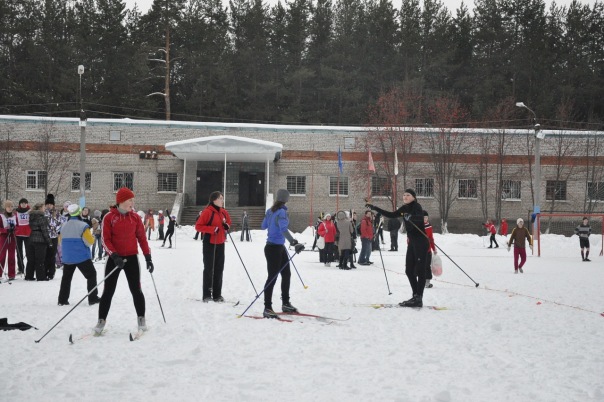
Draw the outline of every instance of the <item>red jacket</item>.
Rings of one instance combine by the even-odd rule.
[[[324,220],[318,227],[318,232],[320,236],[324,237],[326,243],[335,243],[336,228],[332,220]]]
[[[371,218],[365,216],[361,221],[361,238],[373,239],[373,226]]]
[[[138,254],[138,244],[145,256],[151,254],[142,220],[137,213],[130,211],[125,214],[120,213],[118,209],[114,207],[105,215],[102,221],[102,238],[103,246],[109,255],[116,253],[121,256],[129,256]]]
[[[508,230],[508,224],[506,220],[504,219],[502,219],[500,229],[500,234],[504,236],[507,236]]]
[[[495,224],[489,223],[485,223],[487,224],[483,224],[491,234],[496,234],[496,229],[494,225]]]
[[[430,248],[432,253],[436,253],[435,241],[434,240],[433,233],[433,229],[430,223],[428,222],[424,224],[426,235],[428,236],[430,244]]]
[[[19,208],[15,209],[17,217],[17,226],[15,230],[15,235],[21,237],[29,237],[31,233],[31,229],[29,225],[29,206],[23,209]]]
[[[204,209],[198,219],[195,226],[196,231],[210,235],[210,244],[223,244],[226,239],[226,232],[223,226],[223,220],[230,226],[232,222],[230,216],[227,211],[223,208],[218,207],[212,204]],[[215,233],[216,227],[219,230]]]

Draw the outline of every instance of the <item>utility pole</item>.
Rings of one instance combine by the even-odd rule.
[[[79,204],[82,209],[86,205],[85,196],[85,187],[86,165],[86,123],[87,121],[85,112],[83,108],[82,89],[82,76],[84,72],[84,65],[78,65],[79,83],[80,111],[80,120],[79,124],[81,129],[80,142],[80,197]]]

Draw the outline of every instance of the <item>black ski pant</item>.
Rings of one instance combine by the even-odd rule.
[[[115,292],[120,272],[124,271],[127,279],[129,288],[132,296],[137,316],[141,317],[145,317],[145,301],[140,282],[140,268],[137,255],[121,256],[126,261],[122,269],[117,269],[113,274],[108,277],[107,276],[115,267],[115,263],[112,258],[108,258],[105,268],[105,276],[107,278],[104,283],[104,287],[99,306],[99,319],[106,319],[111,306],[112,298]]]
[[[491,248],[493,246],[493,242],[494,242],[496,247],[498,247],[498,244],[495,238],[495,234],[493,234],[495,233],[491,234],[490,239],[490,244]]]
[[[30,257],[28,249],[29,237],[16,236],[17,244],[17,255],[18,273],[25,273],[25,267],[24,258],[28,258],[27,259],[29,263]]]
[[[45,261],[44,261],[46,273],[41,277],[48,277],[48,279],[53,279],[55,275],[56,269],[56,257],[58,242],[58,238],[50,238],[51,244],[52,242],[52,247],[48,247],[45,245],[47,248],[45,256]],[[37,276],[37,279],[40,280],[40,276]]]
[[[26,268],[25,277],[28,280],[34,280],[34,273],[37,280],[40,281],[47,280],[46,268],[45,265],[46,255],[50,248],[47,243],[38,243],[28,242],[29,253],[28,254],[31,258],[28,257]]]
[[[398,251],[398,230],[395,230],[390,232],[391,246],[391,250],[396,251]]]
[[[406,268],[405,272],[408,279],[414,295],[423,296],[427,273],[426,271],[427,257],[429,250],[429,240],[421,234],[421,237],[409,237],[409,242],[406,255]]]
[[[225,256],[224,255],[225,247],[224,243],[220,244],[213,244],[206,238],[210,236],[204,236],[203,243],[203,261],[204,265],[203,276],[203,298],[212,298],[216,299],[221,297]]]
[[[432,271],[431,267],[432,261],[432,254],[430,250],[428,250],[426,260],[426,265],[425,263],[426,269],[426,279],[433,279]]]
[[[159,234],[159,238],[158,239],[163,241],[164,239],[164,226],[163,224],[159,224],[158,230]]]
[[[264,251],[267,263],[268,278],[265,284],[264,299],[265,308],[272,309],[272,296],[275,283],[281,269],[281,293],[282,303],[287,303],[290,299],[289,291],[290,287],[291,273],[289,263],[289,257],[286,249],[284,245],[266,244]]]
[[[245,235],[245,240],[249,242],[250,240],[250,232],[249,228],[245,227],[242,229],[241,236],[241,241],[244,241],[244,233]]]
[[[66,304],[69,299],[72,279],[76,268],[78,268],[87,280],[87,288],[89,293],[88,300],[91,302],[98,298],[98,290],[96,289],[91,293],[90,293],[95,287],[97,283],[97,274],[92,261],[89,259],[76,264],[69,264],[65,263],[63,269],[63,274],[58,299],[58,303],[62,304]]]
[[[167,239],[169,241],[169,245],[172,246],[172,238],[174,231],[175,230],[172,230],[168,229],[165,235],[166,236],[162,238],[163,242],[163,244],[164,246]]]

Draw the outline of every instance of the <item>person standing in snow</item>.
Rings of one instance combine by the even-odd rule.
[[[155,222],[153,213],[153,209],[149,209],[147,213],[144,217],[144,224],[145,228],[148,233],[148,240],[150,240],[150,238],[152,231],[155,231]]]
[[[140,270],[138,258],[138,247],[140,246],[145,258],[148,272],[152,273],[154,268],[143,222],[139,215],[133,211],[133,207],[135,194],[126,187],[121,187],[116,194],[116,203],[104,217],[102,223],[102,234],[103,246],[109,257],[105,266],[105,283],[99,306],[98,321],[94,330],[97,335],[102,334],[111,305],[112,298],[115,292],[120,272],[124,271],[133,300],[137,316],[138,331],[146,331],[145,308],[145,300],[140,281]],[[109,275],[116,267],[116,271]]]
[[[16,274],[15,270],[16,266],[15,258],[16,252],[16,242],[15,231],[18,223],[17,220],[17,215],[14,211],[14,203],[10,200],[5,200],[2,213],[0,215],[0,277],[2,276],[7,265],[5,265],[8,257],[8,280],[14,280]]]
[[[169,217],[168,228],[165,234],[165,235],[162,246],[160,247],[164,247],[167,239],[169,242],[169,248],[172,248],[172,237],[174,233],[175,229],[176,220],[176,216],[172,215],[174,216]]]
[[[29,212],[30,208],[28,204],[28,200],[24,198],[19,200],[19,205],[16,210],[17,220],[17,226],[15,230],[15,233],[17,241],[17,254],[18,274],[25,274],[24,256],[29,262],[30,256],[28,253],[28,242],[31,231],[29,224]]]
[[[389,219],[387,224],[387,228],[390,234],[391,244],[390,250],[388,251],[398,251],[398,231],[401,227],[401,223],[399,219],[391,219],[393,218]]]
[[[298,241],[292,237],[289,231],[289,223],[286,204],[290,195],[288,191],[284,189],[279,189],[276,194],[275,201],[272,207],[267,210],[261,226],[262,230],[267,229],[267,242],[264,249],[268,274],[264,289],[264,307],[263,316],[266,318],[279,318],[272,307],[272,295],[274,286],[280,270],[281,278],[281,288],[282,310],[284,312],[295,313],[299,311],[290,303],[290,283],[291,273],[289,263],[290,258],[284,244],[286,238],[295,248],[295,252],[299,253],[304,249],[304,245],[298,243]]]
[[[429,221],[429,216],[428,212],[424,210],[423,212],[424,220],[424,229],[427,236],[429,240],[430,247],[428,251],[426,262],[426,281],[425,288],[432,288],[431,279],[433,278],[431,266],[432,262],[432,254],[436,254],[437,252],[433,235],[433,229]]]
[[[370,261],[370,257],[372,250],[372,245],[374,234],[373,229],[372,218],[372,214],[371,210],[366,210],[365,215],[361,221],[360,227],[361,243],[361,251],[358,260],[358,265],[369,265],[373,263]]]
[[[501,221],[500,230],[500,234],[505,237],[507,238],[508,230],[508,224],[506,219],[502,217]]]
[[[164,231],[165,217],[162,210],[158,210],[158,236],[159,234],[158,240],[163,241],[165,242]]]
[[[243,212],[242,221],[242,226],[241,239],[240,241],[244,242],[244,236],[245,234],[245,238],[249,243],[251,237],[250,233],[249,224],[249,217],[246,210]]]
[[[69,220],[62,226],[61,237],[64,267],[58,299],[58,306],[69,305],[69,298],[72,279],[76,268],[78,268],[87,280],[87,289],[89,293],[88,297],[89,305],[93,305],[99,303],[98,290],[95,288],[97,284],[97,274],[91,259],[90,247],[94,242],[94,238],[87,223],[81,217],[82,209],[76,204],[71,204],[68,208],[70,216]]]
[[[92,223],[90,213],[90,209],[87,207],[85,207],[81,209],[80,220],[85,223],[90,227],[88,228],[92,228]],[[68,210],[69,212],[69,208],[68,206]],[[72,219],[70,218],[68,217],[68,219]]]
[[[338,211],[336,215],[337,221],[337,226],[339,233],[338,245],[339,253],[339,263],[338,267],[345,270],[354,269],[357,267],[353,265],[352,256],[352,241],[354,230],[353,226],[348,216],[348,211]],[[348,262],[350,259],[350,266],[348,266]]]
[[[46,275],[43,276],[49,280],[53,280],[56,270],[56,258],[58,247],[58,237],[63,220],[60,211],[55,208],[55,199],[53,194],[48,194],[45,201],[45,208],[44,212],[48,222],[48,232],[52,246],[45,252],[45,263]]]
[[[591,228],[587,217],[584,217],[581,224],[575,228],[575,234],[579,236],[582,260],[586,262],[590,262],[589,257],[590,246],[589,237],[591,233]]]
[[[497,242],[495,238],[497,231],[494,224],[492,220],[487,220],[487,222],[483,225],[490,233],[490,246],[487,248],[493,248],[493,243],[495,243],[495,248],[499,247]]]
[[[47,281],[46,256],[47,253],[53,252],[53,243],[49,233],[49,223],[48,219],[45,215],[45,205],[37,202],[29,213],[29,223],[31,231],[28,243],[29,251],[25,274],[25,281],[34,281],[34,275],[38,281]]]
[[[412,298],[398,304],[403,307],[423,307],[423,293],[426,281],[426,270],[427,256],[429,252],[429,241],[425,233],[424,224],[423,209],[416,199],[416,194],[414,190],[409,188],[404,191],[403,198],[403,205],[395,211],[389,212],[368,203],[366,207],[376,211],[388,218],[398,218],[403,217],[409,243],[406,256],[406,274],[413,292]]]
[[[208,206],[203,210],[196,223],[195,229],[203,235],[203,261],[204,265],[203,276],[203,293],[202,298],[203,302],[208,302],[213,299],[216,302],[224,302],[222,295],[222,288],[225,254],[225,244],[227,233],[232,222],[229,214],[224,207],[224,195],[219,191],[215,191],[210,194]]]
[[[325,213],[323,222],[318,226],[318,232],[319,236],[323,237],[325,241],[324,252],[324,263],[326,267],[330,267],[331,263],[334,259],[333,251],[336,235],[336,228],[331,218],[331,214]]]
[[[517,227],[512,230],[508,244],[507,250],[510,251],[511,245],[514,244],[514,262],[515,274],[518,274],[518,271],[523,274],[523,267],[526,261],[526,245],[525,240],[528,241],[531,251],[533,247],[532,238],[527,228],[524,227],[524,222],[522,218],[517,218]],[[520,262],[517,260],[520,259]]]

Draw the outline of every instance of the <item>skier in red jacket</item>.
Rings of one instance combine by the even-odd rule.
[[[94,330],[96,335],[100,335],[104,329],[112,298],[115,292],[120,272],[124,270],[133,299],[136,312],[139,331],[146,331],[145,312],[145,301],[140,282],[140,269],[137,255],[139,245],[144,255],[148,271],[152,273],[154,269],[142,219],[133,209],[134,200],[134,194],[130,189],[123,187],[116,193],[116,204],[104,217],[102,223],[102,244],[109,257],[105,267],[105,283],[99,306],[98,322]],[[118,268],[113,274],[109,275],[116,267]]]
[[[487,222],[483,225],[490,233],[491,234],[490,239],[490,246],[487,248],[493,248],[493,243],[495,243],[495,248],[499,247],[497,242],[495,238],[497,231],[495,227],[495,226],[491,220],[487,220]]]
[[[331,263],[334,259],[333,252],[336,234],[336,228],[331,218],[331,214],[325,214],[323,222],[319,224],[317,229],[319,236],[324,237],[325,240],[324,255],[325,260],[324,261],[326,267],[330,267]]]

